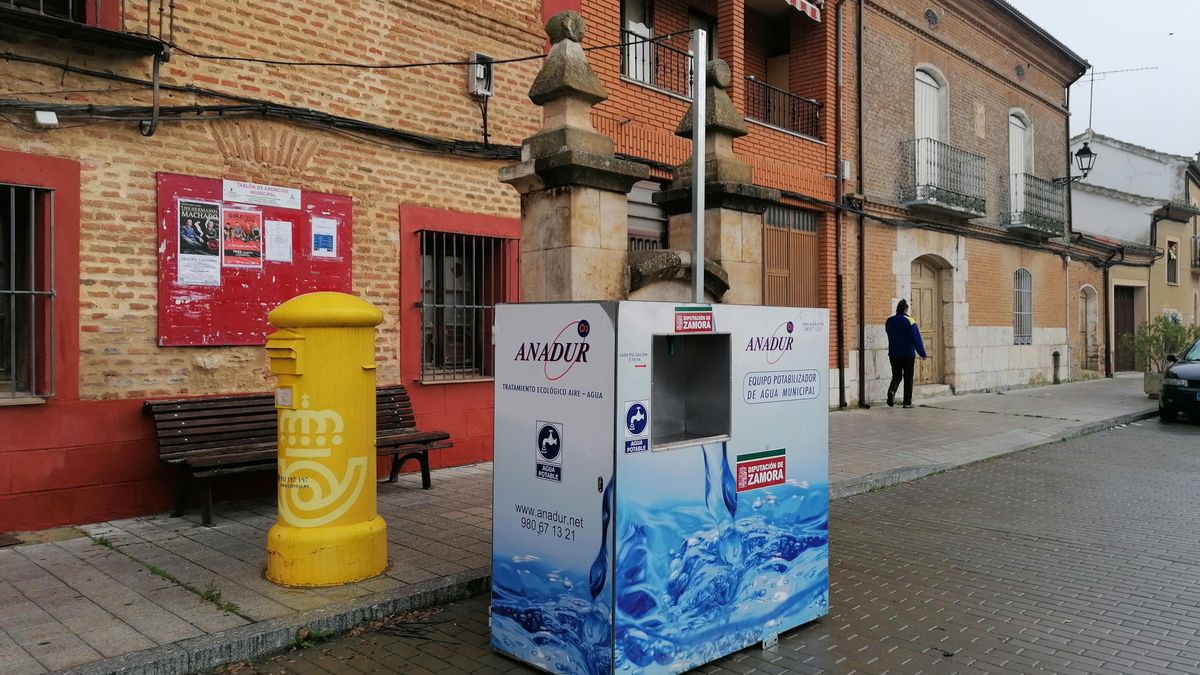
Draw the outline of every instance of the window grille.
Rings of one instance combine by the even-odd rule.
[[[768,207],[764,215],[765,224],[786,229],[812,233],[817,232],[818,216],[817,212],[777,205]]]
[[[0,398],[48,397],[53,395],[54,364],[48,353],[54,339],[53,247],[53,204],[51,191],[24,186],[0,185]]]
[[[421,297],[419,303],[421,318],[422,379],[429,381],[459,380],[493,376],[494,368],[491,334],[496,304],[515,297],[508,261],[510,248],[515,240],[436,231],[420,231],[421,267]]]
[[[1025,269],[1018,269],[1014,274],[1014,345],[1031,345],[1033,336],[1032,278],[1031,273]]]
[[[628,230],[629,250],[645,250],[667,248],[666,236],[668,219],[664,210],[652,201],[653,194],[661,189],[659,184],[652,181],[640,181],[634,185],[627,198],[628,210]]]

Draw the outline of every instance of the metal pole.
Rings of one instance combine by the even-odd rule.
[[[693,71],[694,75],[693,94],[693,204],[692,208],[693,224],[693,250],[692,273],[693,301],[699,303],[704,301],[705,244],[704,235],[705,201],[706,108],[707,34],[703,29],[695,29],[693,40]]]

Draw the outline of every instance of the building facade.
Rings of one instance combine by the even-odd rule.
[[[475,5],[417,0],[387,3],[261,3],[252,7],[216,0],[177,4],[155,0],[64,2],[0,2],[0,43],[9,56],[0,66],[0,278],[0,530],[27,529],[164,510],[175,495],[174,477],[159,460],[152,426],[140,410],[143,399],[264,391],[272,384],[264,354],[265,312],[282,297],[310,290],[342,290],[358,294],[386,313],[377,339],[378,382],[407,385],[422,428],[448,430],[455,443],[435,460],[443,465],[485,460],[491,457],[491,368],[482,305],[519,298],[515,280],[518,200],[495,176],[540,119],[525,95],[539,63],[530,61],[497,65],[485,125],[479,97],[470,96],[467,65],[382,69],[219,60],[198,55],[292,62],[402,63],[463,62],[475,51],[499,59],[537,55],[543,51],[542,5],[535,0],[513,0]]]
[[[1124,336],[1132,334],[1137,325],[1161,315],[1186,324],[1197,324],[1200,293],[1194,262],[1197,210],[1193,158],[1163,153],[1091,132],[1072,138],[1073,149],[1086,142],[1104,159],[1087,178],[1077,183],[1072,198],[1076,230],[1121,241],[1127,252],[1140,253],[1147,259],[1138,264],[1114,266],[1107,293],[1114,313],[1108,341],[1113,345],[1113,368],[1122,372],[1138,368]]]
[[[5,49],[0,139],[0,340],[0,530],[35,528],[164,510],[175,495],[174,475],[158,459],[154,430],[141,410],[143,400],[263,391],[272,383],[262,349],[266,311],[288,297],[317,289],[356,293],[385,311],[377,342],[378,381],[408,387],[421,428],[449,430],[455,447],[436,453],[435,467],[491,458],[490,306],[520,299],[518,198],[496,172],[519,157],[519,143],[539,128],[540,112],[526,97],[545,47],[544,21],[559,10],[576,9],[587,18],[589,57],[610,95],[595,111],[594,125],[615,139],[619,154],[649,165],[654,179],[631,192],[631,248],[669,246],[664,217],[650,199],[691,152],[688,141],[673,134],[688,105],[692,57],[683,30],[701,24],[714,36],[709,56],[728,59],[734,76],[730,92],[752,128],[735,146],[759,183],[786,191],[767,219],[761,274],[738,283],[776,305],[833,305],[836,104],[834,33],[816,3],[736,2],[545,2],[513,0],[470,7],[420,0],[380,4],[310,3],[303,13],[282,2],[248,8],[210,0],[175,6],[165,0],[0,3],[0,39]]]
[[[854,294],[860,303],[859,361],[862,377],[860,395],[875,402],[883,398],[890,374],[883,324],[901,298],[908,299],[931,356],[918,365],[917,382],[932,389],[977,390],[1025,385],[1072,377],[1078,370],[1097,370],[1093,355],[1104,350],[1096,341],[1095,328],[1103,324],[1102,305],[1093,301],[1081,310],[1081,299],[1102,287],[1102,265],[1107,249],[1071,236],[1064,180],[1072,169],[1066,147],[1070,85],[1084,73],[1089,64],[1003,1],[862,0],[854,5],[855,75],[857,124],[846,124],[844,143],[860,168],[851,197],[866,213],[853,235],[861,285]],[[1062,365],[1055,374],[1055,354]]]

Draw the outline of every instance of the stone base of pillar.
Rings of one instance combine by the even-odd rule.
[[[626,260],[628,246],[626,194],[576,185],[568,185],[523,194],[522,199],[521,281],[523,302],[624,299],[628,291]]]

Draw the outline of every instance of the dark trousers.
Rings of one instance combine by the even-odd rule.
[[[894,394],[903,379],[903,405],[910,405],[912,401],[912,396],[915,366],[915,357],[897,357],[891,356],[890,360],[892,371],[892,378],[888,390],[890,394]]]

